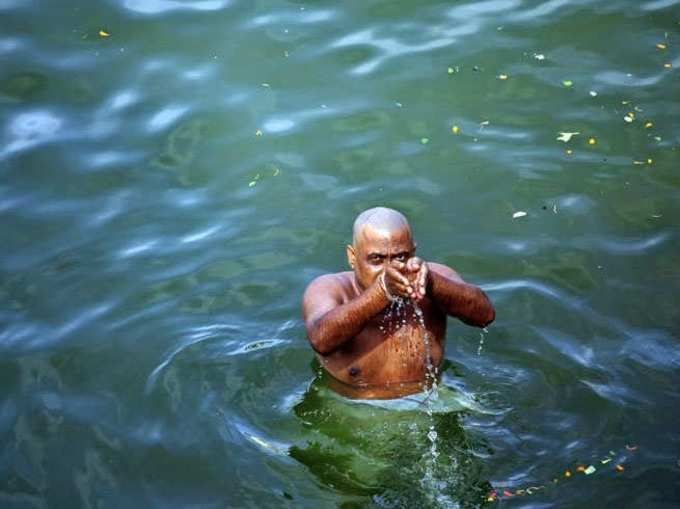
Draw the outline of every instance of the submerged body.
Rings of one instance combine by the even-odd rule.
[[[311,282],[303,298],[303,314],[310,342],[323,366],[333,378],[332,388],[343,394],[354,398],[394,398],[420,391],[433,375],[443,358],[447,315],[454,316],[471,325],[484,327],[494,319],[494,310],[484,293],[477,287],[464,282],[454,270],[441,264],[427,263],[414,256],[416,247],[408,223],[403,215],[391,209],[377,208],[362,213],[355,222],[353,244],[347,247],[348,262],[354,271],[323,275]]]

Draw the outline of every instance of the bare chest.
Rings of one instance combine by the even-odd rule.
[[[321,359],[323,365],[335,378],[352,385],[381,385],[424,380],[428,365],[438,366],[443,358],[443,344],[446,322],[445,316],[436,310],[431,305],[423,304],[419,309],[409,305],[393,306],[370,321],[358,335],[332,354]]]

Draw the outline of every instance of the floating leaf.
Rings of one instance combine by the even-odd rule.
[[[664,63],[664,68],[670,69],[671,67],[672,69],[672,63]]]
[[[566,476],[567,478],[572,476],[572,474],[570,470],[566,470],[564,474],[565,478]]]
[[[574,83],[570,80],[563,80],[562,83],[565,87],[571,87],[573,84]]]
[[[597,140],[593,137],[592,137],[588,139],[588,144],[591,145],[595,145],[597,142]]]
[[[535,59],[540,61],[545,60],[545,55],[541,54],[534,54],[534,57]]]
[[[596,470],[596,469],[594,466],[590,465],[584,470],[584,474],[589,475],[593,474]]]
[[[653,127],[653,123],[651,121],[647,121],[644,125],[644,127],[648,129],[649,128]]]
[[[578,465],[580,466],[577,466],[576,470],[579,472],[585,472],[586,468],[586,467],[582,465]]]
[[[628,123],[632,123],[634,121],[634,117],[629,114],[628,114],[623,117],[624,121]]]
[[[512,218],[515,219],[527,216],[527,213],[524,211],[518,211],[514,213],[513,212]]]
[[[601,460],[601,462],[603,465],[608,463],[612,461],[612,459],[611,458],[607,458],[603,460]]]
[[[498,77],[498,79],[502,80],[506,80],[508,79],[508,75],[504,74],[500,74]]]
[[[615,467],[616,470],[620,472],[622,472],[626,469],[621,464],[617,464]]]
[[[423,137],[424,138],[421,138],[420,142],[422,142],[420,143],[424,145],[430,142],[429,138]]]
[[[589,92],[590,96],[595,97],[599,94],[596,91],[592,90]]]
[[[572,155],[573,151],[570,149],[568,149],[564,152],[568,155]]]
[[[452,133],[457,135],[458,134],[460,133],[460,127],[456,125],[453,125],[451,129]]]
[[[100,29],[98,33],[100,37],[110,37],[110,33],[107,31],[103,29]]]
[[[657,43],[656,46],[658,49],[663,50],[667,49],[667,45],[663,43]]]
[[[579,132],[560,132],[557,138],[557,141],[569,142],[573,136],[579,135],[581,133]]]

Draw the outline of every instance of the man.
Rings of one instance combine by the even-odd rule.
[[[469,325],[484,327],[494,320],[495,311],[485,294],[478,287],[465,283],[453,269],[437,263],[428,263],[414,256],[416,248],[407,219],[396,210],[379,207],[364,211],[356,219],[353,230],[353,243],[346,248],[351,271],[320,276],[309,284],[303,298],[303,315],[309,339],[322,365],[331,376],[332,387],[337,391],[354,398],[393,398],[419,392],[443,359],[447,315],[456,317]]]

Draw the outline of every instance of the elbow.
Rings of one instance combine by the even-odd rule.
[[[482,319],[479,326],[483,328],[491,324],[495,319],[496,315],[494,307],[489,303],[489,304],[483,315]]]
[[[485,304],[480,311],[479,318],[478,326],[482,328],[486,327],[492,323],[495,319],[496,315],[495,310],[493,306],[488,298],[484,292],[480,290],[484,304]]]
[[[310,331],[308,334],[309,340],[312,347],[315,352],[321,355],[327,355],[332,352],[333,348],[329,348],[329,342],[327,338],[323,334],[318,331]]]

